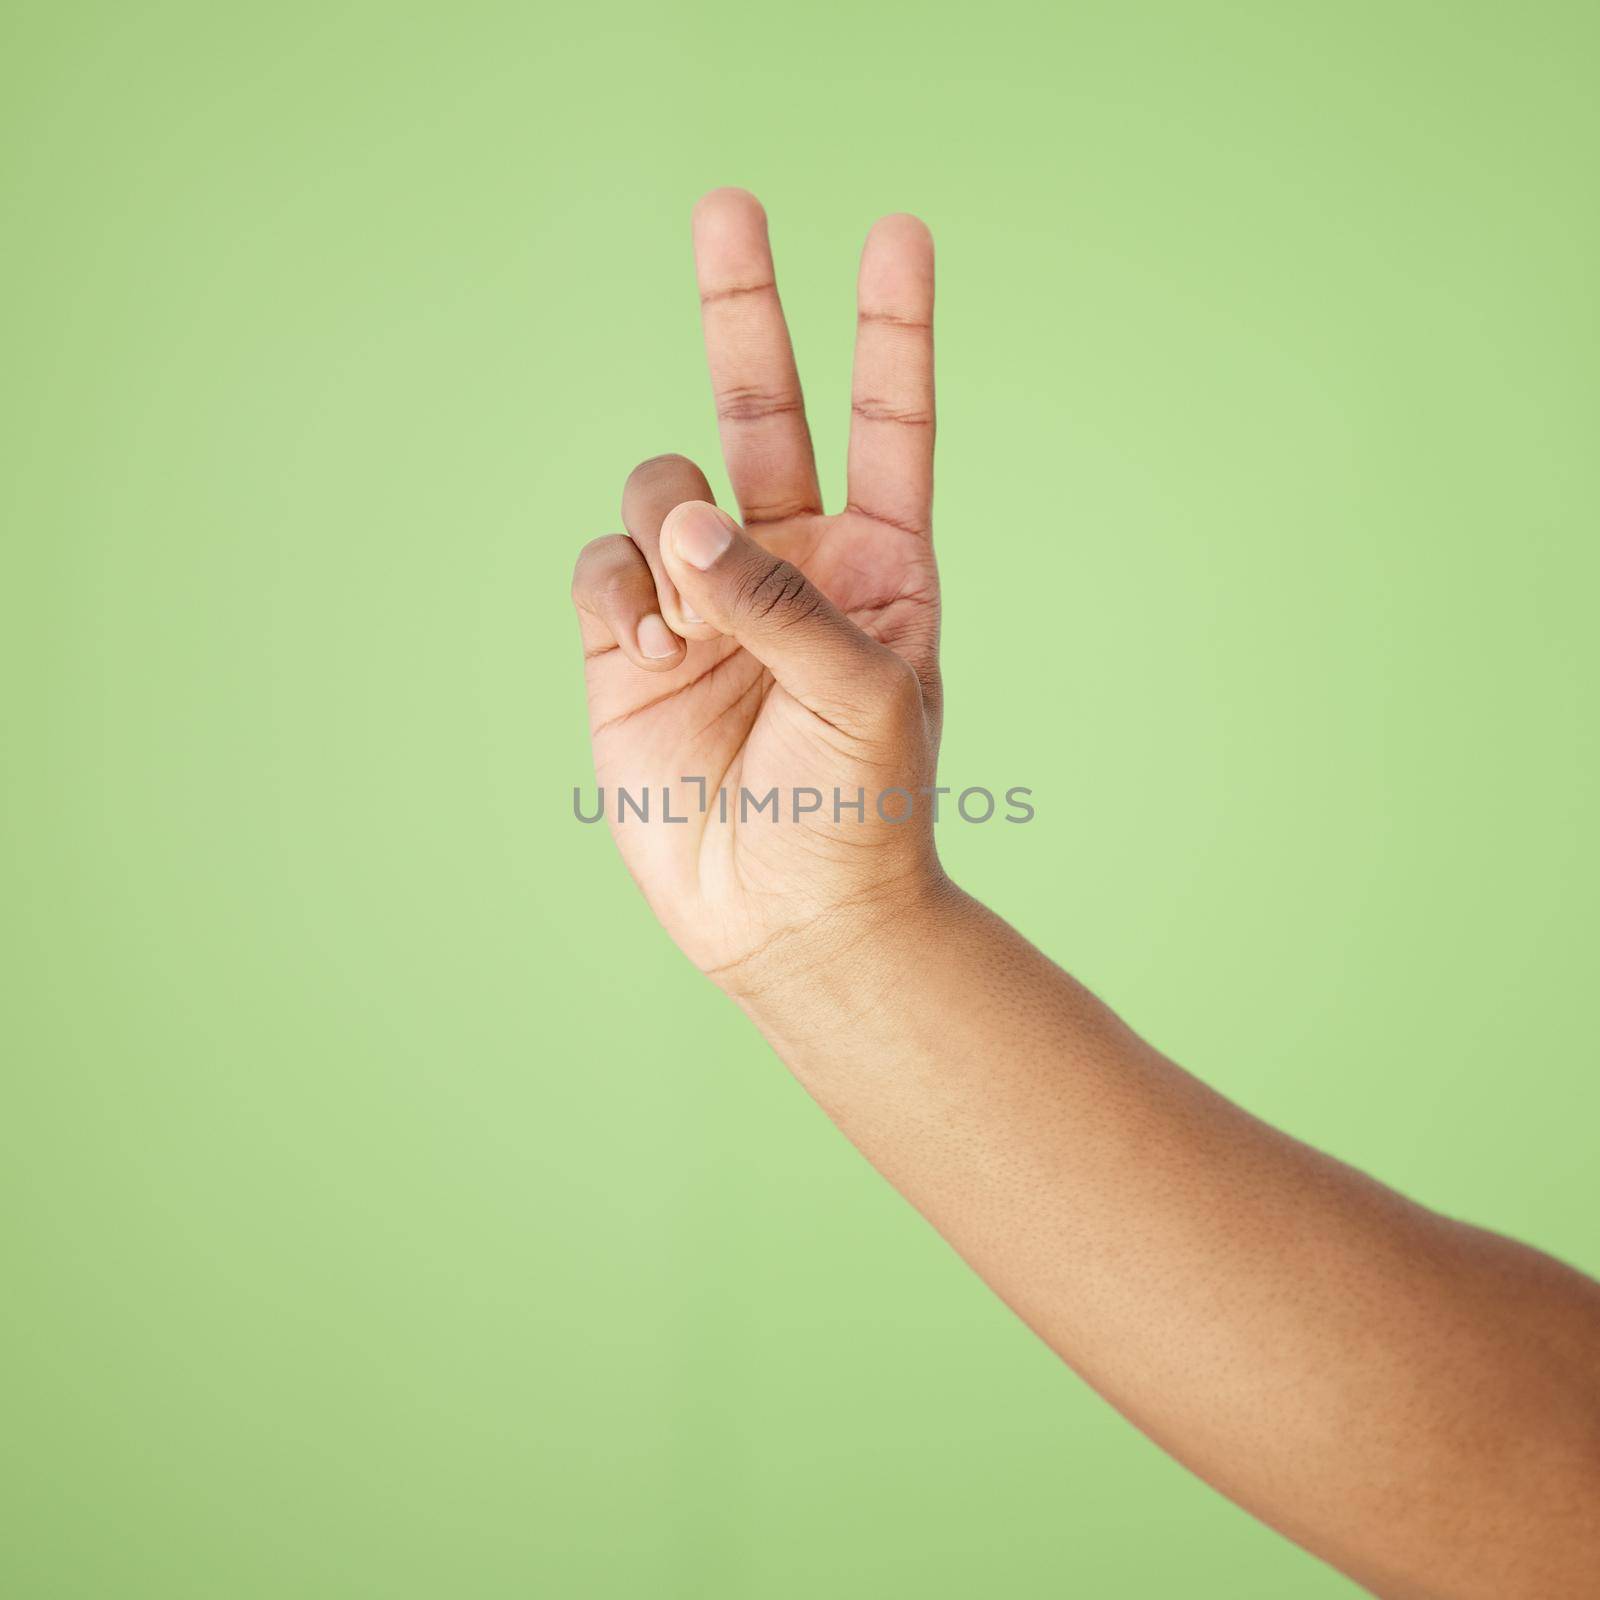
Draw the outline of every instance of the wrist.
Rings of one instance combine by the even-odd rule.
[[[712,976],[776,1045],[780,1036],[838,1034],[841,1026],[870,1016],[893,1024],[894,1016],[915,1001],[911,977],[927,968],[927,953],[975,903],[948,877],[936,862],[892,882],[878,882],[867,892],[821,911],[806,922],[774,936],[730,970]]]

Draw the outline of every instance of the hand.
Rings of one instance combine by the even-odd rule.
[[[888,216],[871,229],[861,258],[846,507],[825,514],[796,367],[779,299],[763,209],[747,192],[721,189],[704,197],[694,215],[694,243],[706,344],[724,457],[744,528],[715,506],[704,474],[683,456],[658,456],[632,471],[621,498],[626,533],[596,540],[580,553],[572,586],[583,638],[594,759],[610,825],[629,869],[680,948],[731,991],[744,992],[766,961],[814,960],[941,881],[924,790],[933,785],[940,718],[937,578],[930,537],[934,435],[932,239],[911,216]],[[649,794],[649,820],[619,809],[619,790]],[[780,815],[753,809],[774,788]]]

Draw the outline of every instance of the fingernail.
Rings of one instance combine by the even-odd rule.
[[[687,625],[698,625],[703,624],[704,620],[700,615],[682,604],[680,599],[680,612],[683,622]]]
[[[672,538],[675,549],[680,558],[700,570],[708,569],[731,544],[734,531],[732,520],[716,508],[704,503],[691,503],[679,508],[673,515]]]
[[[651,613],[640,622],[637,632],[638,643],[641,654],[647,659],[656,660],[675,655],[679,642],[668,628],[661,616]]]

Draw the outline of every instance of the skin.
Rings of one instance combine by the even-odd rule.
[[[883,218],[862,251],[846,507],[825,514],[760,205],[742,190],[718,190],[695,209],[695,254],[720,435],[740,520],[716,508],[700,469],[677,455],[646,461],[628,477],[621,506],[626,532],[586,546],[574,574],[599,784],[665,792],[683,825],[611,820],[616,841],[651,906],[681,948],[741,1006],[835,1123],[1058,1354],[1151,1438],[1224,1494],[1377,1594],[1397,1600],[1560,1600],[1600,1594],[1600,1285],[1535,1250],[1431,1212],[1251,1117],[1165,1058],[1012,929],[951,883],[940,867],[926,805],[902,823],[879,818],[870,796],[933,785],[940,725],[937,577],[931,542],[933,439],[933,250],[927,228],[909,216]],[[699,810],[699,775],[710,789],[866,791],[866,817],[821,810],[781,821]]]

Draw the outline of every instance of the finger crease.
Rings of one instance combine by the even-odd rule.
[[[727,422],[752,423],[779,416],[800,414],[803,410],[803,403],[797,395],[752,389],[731,389],[718,396],[717,413],[719,420]]]
[[[852,500],[847,502],[845,509],[876,523],[919,537],[927,537],[930,530],[926,527],[895,518],[870,508],[856,501]]]
[[[932,332],[932,321],[901,315],[887,311],[873,311],[863,310],[858,312],[858,323],[896,327],[922,332]]]
[[[776,284],[772,279],[752,284],[732,285],[700,292],[700,302],[703,307],[733,299],[768,292],[776,293]]]
[[[743,520],[746,527],[785,522],[804,516],[822,515],[822,508],[811,499],[758,506],[742,506]]]
[[[731,662],[741,660],[741,652],[735,650],[721,657],[702,673],[670,690],[597,725],[591,731],[591,737],[597,737],[630,721],[635,718],[704,684]]]
[[[882,422],[911,427],[931,428],[936,420],[931,413],[922,410],[898,408],[882,400],[870,398],[853,401],[852,410],[855,415],[869,421]]]

